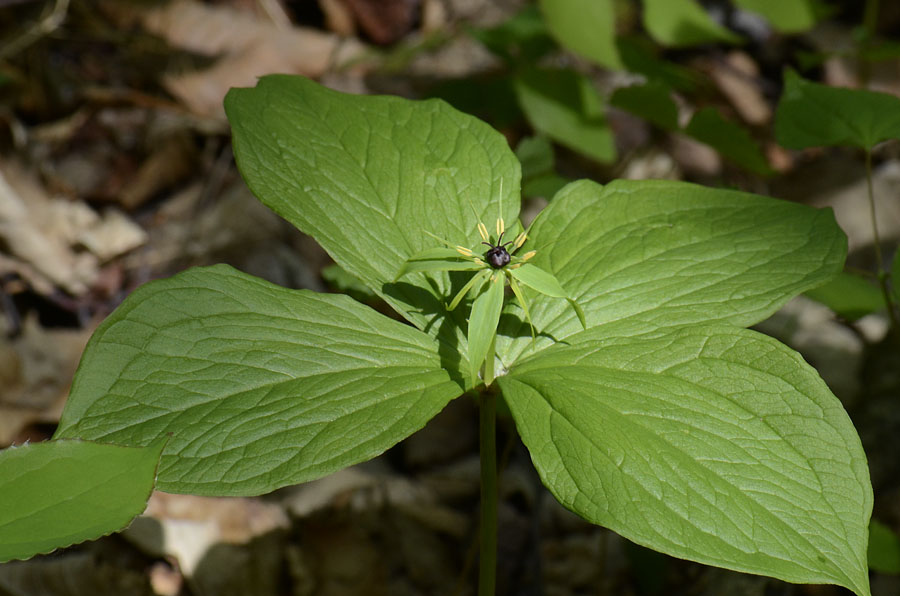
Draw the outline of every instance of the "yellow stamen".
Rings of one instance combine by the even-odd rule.
[[[528,260],[535,256],[536,252],[535,249],[524,254],[521,258],[521,262],[523,263]]]
[[[489,242],[489,236],[487,232],[487,230],[483,223],[479,222],[478,225],[478,229],[479,233],[485,242]]]
[[[474,261],[477,264],[481,266],[485,266],[486,264],[484,261],[478,258],[475,258]]]
[[[497,219],[496,226],[498,239],[500,235],[504,233],[505,229],[505,225],[503,220],[501,216],[500,218]]]
[[[467,257],[471,257],[475,254],[469,249],[462,246],[456,246],[456,250],[462,255]]]
[[[527,239],[527,236],[525,232],[521,232],[516,238],[513,246],[513,250],[517,250],[524,244]]]

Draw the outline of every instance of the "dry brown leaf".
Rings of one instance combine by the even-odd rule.
[[[35,422],[57,423],[73,375],[92,330],[44,329],[33,315],[23,321],[22,333],[14,340],[0,344],[0,439],[0,445],[7,445],[16,440],[22,440],[22,429]]]
[[[0,237],[6,245],[11,255],[27,263],[53,283],[74,295],[84,294],[97,274],[97,259],[88,253],[76,253],[67,241],[71,239],[66,230],[61,230],[56,224],[61,222],[67,226],[75,225],[89,215],[78,207],[71,207],[64,201],[50,199],[36,182],[15,166],[9,165],[0,170]],[[66,217],[56,217],[61,211],[66,211]]]
[[[771,120],[772,111],[758,83],[759,71],[757,65],[749,55],[744,52],[735,50],[729,53],[724,62],[712,62],[710,66],[710,75],[718,88],[729,100],[742,119],[751,125],[765,125]]]
[[[147,30],[162,37],[175,46],[201,54],[220,57],[214,66],[203,71],[169,76],[163,81],[166,89],[197,114],[214,117],[223,117],[222,99],[229,88],[253,86],[259,76],[271,73],[289,73],[317,77],[326,72],[340,43],[337,36],[302,27],[285,28],[258,19],[253,15],[221,6],[203,4],[190,0],[178,0],[143,14],[142,23]]]
[[[252,498],[233,498],[227,499],[153,492],[143,516],[154,518],[159,526],[146,519],[132,525],[124,535],[152,554],[166,554],[176,558],[184,575],[190,578],[194,573],[199,563],[213,546],[220,543],[245,544],[255,538],[278,529],[287,529],[291,524],[281,506]],[[157,534],[161,530],[163,539]]]

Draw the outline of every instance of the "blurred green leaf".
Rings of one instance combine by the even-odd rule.
[[[809,290],[805,294],[810,298],[823,304],[845,319],[852,321],[885,308],[884,294],[876,284],[860,276],[851,273],[843,272],[822,286]]]
[[[540,135],[536,135],[531,137],[527,137],[521,140],[517,146],[515,152],[522,166],[522,173],[523,179],[545,174],[554,170],[554,165],[555,159],[552,144],[545,136]]]
[[[807,147],[849,145],[868,150],[881,141],[900,138],[900,98],[889,94],[857,89],[840,88],[814,83],[804,79],[791,69],[786,69],[784,75],[784,90],[776,112],[775,131],[777,140],[782,146],[792,149],[803,149]]]
[[[494,27],[486,28],[468,28],[469,34],[486,46],[493,53],[502,57],[511,63],[522,61],[532,62],[538,59],[555,47],[555,43],[551,37],[547,26],[537,6],[532,5],[523,9],[504,22]]]
[[[900,573],[900,538],[890,528],[872,518],[869,528],[868,564],[871,569],[883,573],[896,575]]]
[[[615,8],[613,0],[540,0],[540,6],[551,33],[562,46],[598,64],[608,68],[619,69],[623,67],[619,57],[615,42]]]
[[[735,4],[742,9],[762,15],[769,21],[776,30],[785,33],[796,33],[808,30],[827,14],[828,8],[817,0],[734,0]]]
[[[544,135],[538,135],[522,139],[516,149],[516,153],[522,165],[522,191],[523,197],[543,197],[549,200],[564,186],[570,181],[556,173],[554,163],[554,154],[551,142]]]
[[[717,109],[710,107],[705,107],[696,112],[683,132],[704,143],[708,144],[729,160],[746,169],[762,176],[769,176],[772,171],[764,155],[747,130],[738,124],[723,118]]]
[[[549,70],[525,69],[518,74],[515,80],[515,88],[520,105],[528,120],[535,130],[546,135],[562,145],[604,163],[615,161],[616,153],[613,135],[605,119],[603,102],[590,80],[573,70]]]
[[[618,50],[626,69],[631,72],[642,74],[650,81],[660,82],[673,89],[690,93],[705,82],[696,72],[671,61],[663,59],[658,56],[658,47],[650,40],[644,37],[633,36],[629,37],[619,36],[616,41]]]
[[[680,47],[719,42],[739,43],[741,38],[713,21],[703,7],[694,0],[644,0],[643,20],[644,25],[650,36],[662,45]]]
[[[610,100],[610,104],[630,112],[648,121],[665,130],[672,131],[678,129],[678,111],[677,106],[671,96],[670,88],[660,82],[650,82],[643,85],[634,85],[617,89]]]

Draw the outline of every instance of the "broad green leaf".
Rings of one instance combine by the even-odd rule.
[[[571,346],[559,344],[524,361],[498,380],[518,430],[544,483],[566,508],[637,543],[678,557],[745,572],[765,574],[793,582],[841,584],[862,596],[869,596],[866,556],[868,525],[873,499],[865,454],[848,415],[814,370],[796,353],[772,339],[752,331],[723,325],[654,330],[646,334],[623,335],[624,327],[618,322],[586,332],[594,341]]]
[[[503,303],[505,276],[497,271],[487,283],[487,288],[474,300],[468,325],[469,369],[472,385],[476,385],[479,370],[487,357],[493,358],[493,354],[488,354],[493,339],[495,335]]]
[[[823,304],[845,319],[852,321],[885,308],[885,302],[884,295],[877,285],[862,277],[849,273],[843,272],[827,283],[807,291],[806,296]]]
[[[811,82],[804,79],[791,69],[786,69],[784,75],[784,90],[776,112],[775,130],[778,143],[790,149],[800,149],[817,146],[849,145],[869,149],[881,141],[900,138],[900,98],[892,95],[864,90],[832,87]]]
[[[282,288],[225,266],[195,269],[140,287],[98,328],[84,352],[56,436],[144,446],[172,432],[159,467],[158,488],[165,491],[209,495],[250,495],[264,493],[286,485],[310,480],[374,457],[417,430],[462,391],[461,382],[453,381],[444,368],[459,369],[457,352],[443,349],[431,337],[343,296]]]
[[[736,5],[745,10],[757,13],[765,17],[773,26],[777,30],[784,33],[797,33],[808,30],[814,26],[819,19],[823,16],[826,9],[818,0],[734,0]]]
[[[231,89],[224,102],[232,129],[237,163],[248,186],[263,203],[319,242],[338,264],[361,280],[415,326],[439,337],[453,349],[464,348],[464,312],[451,315],[454,324],[446,324],[445,297],[452,292],[448,273],[418,273],[393,284],[398,268],[412,255],[436,244],[426,231],[459,245],[474,247],[481,241],[476,230],[477,221],[493,222],[500,215],[509,223],[518,219],[520,166],[503,136],[483,122],[461,113],[440,100],[412,101],[386,96],[356,96],[333,91],[302,77],[276,75],[263,77],[254,89]]]
[[[664,130],[671,131],[678,129],[678,109],[671,95],[671,90],[664,84],[657,82],[651,82],[646,84],[623,87],[616,90],[610,100],[610,104],[614,106],[632,113],[656,125]]]
[[[724,156],[740,166],[748,170],[763,176],[770,175],[772,171],[764,155],[747,130],[738,124],[723,118],[717,109],[708,106],[696,112],[683,132],[711,146]]]
[[[515,90],[522,109],[533,128],[564,146],[604,163],[614,161],[616,156],[614,140],[605,118],[602,100],[588,78],[572,70],[549,70],[527,69],[518,74],[515,81]]]
[[[165,441],[164,437],[142,448],[135,448],[79,441],[52,441],[12,447],[0,451],[0,562],[16,559],[23,559],[112,533],[126,527],[132,519],[143,511],[153,488],[157,465]]]
[[[643,23],[650,36],[662,45],[679,47],[720,42],[737,43],[741,41],[739,37],[712,20],[702,6],[694,0],[643,0]]]
[[[609,68],[618,69],[623,68],[615,44],[615,9],[613,0],[540,0],[540,6],[550,32],[562,46],[598,64]]]
[[[868,554],[868,563],[871,569],[883,573],[900,575],[900,537],[884,524],[872,519],[870,525],[870,530]]]
[[[826,282],[841,270],[846,253],[846,238],[834,220],[833,213],[751,194],[703,187],[682,182],[617,180],[605,186],[583,180],[567,185],[550,203],[533,223],[529,240],[521,250],[537,250],[531,263],[553,274],[584,311],[588,328],[616,321],[627,321],[638,327],[657,328],[717,321],[745,327],[764,319],[797,294]],[[567,303],[529,291],[531,315],[539,335],[535,348],[544,348],[583,330]],[[503,320],[497,346],[498,356],[509,367],[530,344],[529,326],[512,312]]]

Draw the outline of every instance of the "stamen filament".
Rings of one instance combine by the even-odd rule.
[[[485,242],[489,241],[489,236],[485,225],[481,222],[479,222],[477,228],[478,226],[478,231],[481,236]]]

